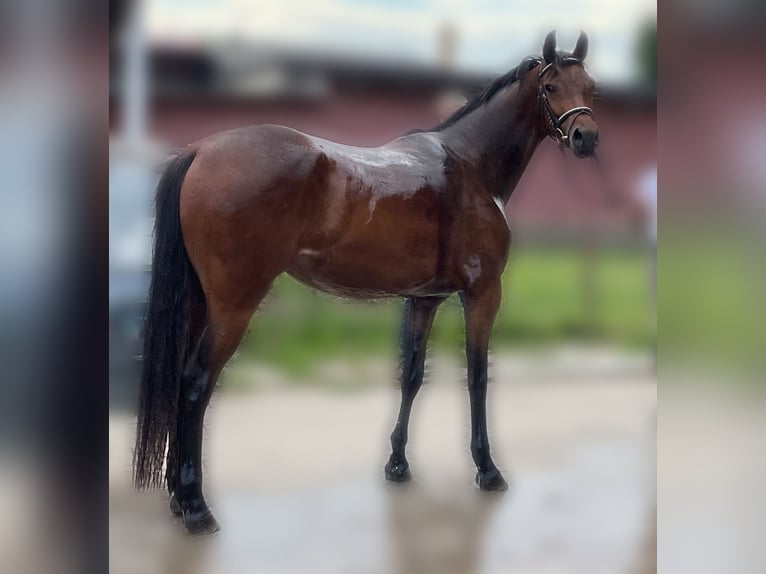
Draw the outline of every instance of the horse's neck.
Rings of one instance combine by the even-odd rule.
[[[530,94],[520,94],[517,86],[512,86],[507,93],[502,93],[444,130],[443,137],[445,144],[460,157],[474,166],[482,179],[485,187],[498,199],[506,203],[545,134],[541,129],[536,99],[530,99]]]

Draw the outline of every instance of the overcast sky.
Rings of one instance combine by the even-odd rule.
[[[147,6],[145,15],[151,38],[186,41],[225,38],[247,39],[315,50],[322,49],[362,56],[435,62],[437,30],[446,22],[452,23],[457,33],[457,64],[461,69],[502,72],[516,65],[523,56],[540,53],[543,36],[550,29],[558,29],[559,48],[572,49],[580,28],[585,29],[591,40],[589,67],[594,76],[601,80],[630,81],[636,74],[635,47],[637,28],[647,20],[656,18],[655,0],[146,0]]]

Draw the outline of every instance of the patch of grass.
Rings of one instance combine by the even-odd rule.
[[[504,299],[493,333],[493,348],[577,340],[587,340],[646,347],[651,343],[653,324],[646,257],[641,250],[609,250],[595,253],[590,260],[577,250],[526,248],[512,255],[503,278]],[[305,372],[324,359],[386,353],[396,355],[402,300],[385,300],[368,303],[344,301],[303,286],[283,275],[275,283],[272,292],[255,316],[240,352],[242,356],[273,364],[297,373]],[[439,310],[430,343],[434,347],[462,352],[464,337],[463,313],[457,296],[452,296]]]
[[[733,229],[724,220],[701,223],[692,231],[681,228],[664,235],[659,266],[663,279],[659,308],[662,318],[661,356],[669,363],[680,360],[705,371],[715,370],[728,373],[722,380],[737,380],[743,375],[744,380],[763,381],[764,354],[763,349],[764,334],[763,291],[765,280],[761,246],[747,228]]]

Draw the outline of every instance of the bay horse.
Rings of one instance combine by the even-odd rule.
[[[572,53],[556,51],[555,31],[545,37],[542,58],[528,57],[443,122],[430,130],[414,130],[378,148],[363,148],[337,144],[281,126],[261,125],[219,133],[190,145],[170,162],[158,183],[152,275],[144,334],[144,349],[134,466],[134,483],[138,489],[167,485],[171,509],[193,534],[212,533],[220,529],[203,496],[201,455],[204,414],[220,372],[238,346],[252,316],[277,276],[285,272],[308,286],[340,296],[361,299],[403,296],[401,407],[391,438],[392,451],[384,472],[389,481],[407,481],[411,476],[405,452],[412,403],[423,381],[426,344],[437,307],[452,293],[459,293],[465,312],[467,369],[471,419],[471,453],[477,469],[476,482],[483,491],[505,491],[507,484],[490,455],[486,417],[488,343],[501,298],[501,282],[512,235],[503,209],[538,145],[548,136],[580,157],[593,156],[599,134],[591,111],[593,82],[583,65],[589,41],[582,32]]]

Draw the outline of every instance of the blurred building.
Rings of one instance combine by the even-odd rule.
[[[445,92],[475,93],[491,78],[485,75],[456,70],[445,62],[450,52],[449,34],[445,31],[440,62],[430,65],[409,62],[372,60],[358,57],[291,51],[233,41],[210,45],[153,45],[149,54],[149,127],[152,137],[168,147],[181,147],[214,132],[251,124],[282,124],[325,138],[353,145],[374,146],[390,141],[410,129],[438,124],[436,101]],[[617,238],[625,235],[625,213],[619,202],[605,202],[606,185],[590,161],[578,161],[569,154],[563,158],[552,141],[544,141],[507,207],[515,231],[553,241],[597,228],[606,236]],[[617,194],[629,193],[644,168],[656,162],[656,99],[654,89],[601,86],[595,112],[601,132],[601,156],[609,174],[610,191]],[[111,62],[110,124],[112,132],[121,130],[121,60],[116,49]]]

